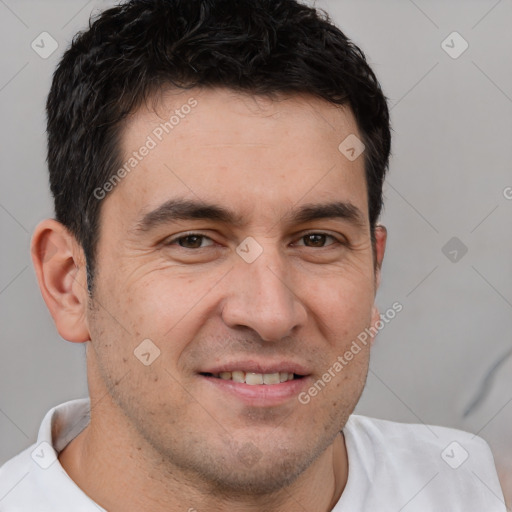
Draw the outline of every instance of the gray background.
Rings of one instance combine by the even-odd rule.
[[[393,156],[385,192],[386,206],[381,220],[390,232],[378,302],[382,312],[399,300],[404,310],[381,331],[374,347],[367,387],[356,413],[400,421],[458,427],[478,433],[490,443],[501,467],[506,471],[506,457],[512,461],[512,356],[505,358],[512,345],[512,198],[512,149],[512,0],[445,1],[407,0],[317,0],[316,5],[326,9],[341,29],[365,51],[390,102],[394,133]],[[34,441],[39,424],[47,410],[62,401],[86,395],[84,347],[63,341],[58,335],[38,289],[29,254],[30,236],[38,221],[53,214],[45,163],[45,99],[56,63],[76,31],[84,27],[91,12],[111,2],[0,0],[1,77],[0,81],[1,139],[0,224],[1,229],[0,274],[1,357],[0,362],[0,464]],[[43,30],[49,32],[60,47],[44,60],[30,46]],[[444,50],[441,43],[455,30],[470,44],[467,50],[454,60]],[[463,47],[453,36],[446,41],[456,51]],[[482,398],[467,416],[463,413],[478,395]],[[453,236],[459,245],[442,249]]]

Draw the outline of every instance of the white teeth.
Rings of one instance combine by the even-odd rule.
[[[264,374],[263,376],[263,380],[264,384],[276,384],[280,383],[280,374],[278,373],[274,373],[272,374]]]
[[[251,385],[260,385],[264,383],[264,376],[263,374],[251,373],[246,373],[245,379],[245,383]]]
[[[245,381],[245,372],[239,371],[236,371],[232,372],[232,380],[239,383],[244,383]]]
[[[227,372],[228,371],[213,375],[224,380],[231,380],[238,383],[245,383],[249,385],[272,385],[281,383],[295,379],[294,378],[294,373],[282,372],[278,372],[266,374],[239,371]]]

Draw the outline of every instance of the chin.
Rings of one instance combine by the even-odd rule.
[[[299,439],[297,435],[290,439],[283,439],[278,436],[279,430],[273,438],[267,433],[264,439],[258,436],[251,442],[245,435],[243,440],[231,436],[220,439],[196,439],[196,442],[187,443],[176,450],[177,446],[170,447],[166,457],[170,464],[183,470],[188,474],[188,478],[196,484],[201,481],[203,488],[211,494],[229,498],[246,496],[252,499],[256,496],[268,497],[294,483],[323,452],[332,440],[327,438],[320,442],[309,436]]]
[[[199,468],[201,478],[219,495],[242,497],[246,495],[252,499],[256,496],[268,496],[292,484],[313,461],[295,454],[284,458],[278,458],[275,453],[269,456],[262,455],[259,460],[251,465],[248,461],[242,461],[238,458],[232,461],[231,465],[223,465],[211,466],[207,468],[203,465]]]

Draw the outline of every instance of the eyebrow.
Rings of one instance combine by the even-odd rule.
[[[351,203],[340,201],[320,204],[306,204],[296,210],[292,210],[284,216],[286,222],[299,224],[321,219],[340,219],[349,222],[360,229],[366,226],[366,220],[361,210]]]
[[[208,204],[204,202],[179,199],[172,199],[165,202],[153,210],[143,215],[141,219],[136,222],[135,231],[140,231],[144,232],[152,230],[161,225],[164,225],[179,220],[211,220],[226,224],[242,225],[242,218],[224,207],[219,205],[212,204]]]
[[[147,232],[155,229],[160,226],[181,220],[209,220],[240,227],[245,224],[242,216],[220,205],[200,201],[179,199],[172,199],[165,202],[151,211],[144,214],[136,223],[134,228],[134,232]],[[340,219],[349,222],[360,229],[366,226],[366,220],[361,210],[351,203],[342,201],[328,203],[314,204],[306,204],[285,214],[281,219],[288,224],[299,224],[321,219]]]

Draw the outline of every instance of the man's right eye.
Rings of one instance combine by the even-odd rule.
[[[188,233],[188,234],[175,237],[165,242],[165,246],[169,246],[177,244],[181,247],[188,249],[197,249],[213,245],[215,243],[210,238],[202,234],[196,233]],[[208,241],[211,242],[205,245],[202,243]]]

